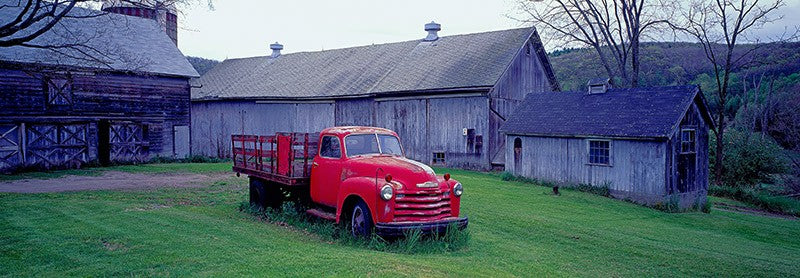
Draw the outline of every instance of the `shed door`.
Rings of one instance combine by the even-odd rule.
[[[185,125],[179,126],[173,126],[173,155],[177,158],[187,158],[190,154],[190,142],[189,127]]]
[[[514,173],[519,175],[521,171],[521,161],[522,143],[520,138],[515,138],[514,141],[513,149],[514,153],[513,157],[514,161]]]
[[[678,169],[678,192],[688,192],[696,190],[696,170],[697,162],[696,129],[683,129],[681,132],[681,144],[679,147],[679,152],[677,164]]]

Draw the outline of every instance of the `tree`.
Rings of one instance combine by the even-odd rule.
[[[525,18],[516,20],[531,23],[540,28],[542,35],[564,45],[578,44],[593,49],[610,78],[615,79],[619,78],[626,87],[637,87],[639,80],[639,47],[641,39],[645,36],[648,31],[667,21],[663,19],[665,12],[670,5],[665,2],[658,2],[639,0],[554,0],[545,2],[540,0],[521,0],[517,3]]]
[[[731,73],[752,62],[752,53],[758,47],[752,47],[744,51],[736,51],[738,46],[747,40],[751,31],[761,28],[777,19],[773,17],[774,12],[784,5],[783,0],[778,0],[770,2],[762,0],[690,0],[669,23],[673,29],[694,39],[702,46],[707,60],[713,67],[712,72],[716,86],[715,96],[719,105],[714,120],[716,128],[715,133],[717,142],[723,142],[726,125],[726,116],[725,109],[729,94],[729,84],[731,77]],[[714,174],[716,184],[723,184],[723,160],[725,143],[716,144],[716,151]],[[749,42],[757,42],[756,39]]]

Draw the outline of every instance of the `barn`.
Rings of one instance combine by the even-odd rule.
[[[35,45],[64,46],[52,48],[36,48],[16,46],[0,48],[0,171],[8,172],[24,168],[44,169],[77,167],[95,163],[100,164],[140,162],[155,156],[171,157],[188,155],[190,148],[190,79],[198,74],[155,20],[116,14],[106,14],[87,9],[73,8],[70,18],[64,18],[50,30],[32,41]],[[0,12],[0,22],[10,22],[19,12],[13,7],[4,7]]]
[[[607,187],[612,196],[650,205],[676,204],[683,208],[705,203],[708,186],[708,143],[709,129],[713,127],[706,103],[698,87],[694,86],[612,89],[607,79],[602,82],[590,82],[589,90],[584,92],[530,93],[501,129],[506,137],[506,171],[521,176],[568,185],[584,184]]]
[[[432,22],[425,25],[426,37],[416,40],[321,51],[281,54],[283,46],[277,43],[271,44],[272,53],[265,56],[226,60],[195,81],[192,93],[192,123],[193,153],[211,156],[230,157],[230,134],[267,134],[280,131],[315,132],[331,126],[364,125],[388,128],[397,132],[403,142],[406,156],[422,162],[445,166],[487,169],[495,162],[500,165],[504,163],[502,147],[505,138],[497,131],[527,92],[550,92],[560,90],[544,49],[535,29],[526,28],[439,37],[441,25]]]

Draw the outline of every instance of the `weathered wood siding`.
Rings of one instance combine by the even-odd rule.
[[[474,129],[474,134],[482,136],[486,140],[488,130],[487,105],[487,98],[483,96],[459,97],[427,98],[403,100],[377,100],[375,107],[376,126],[388,128],[397,132],[403,142],[406,154],[409,158],[431,164],[433,152],[445,152],[446,166],[483,169],[488,168],[488,158],[483,151],[477,152],[474,148],[467,150],[467,137],[463,135],[463,129]],[[483,148],[486,148],[486,143],[482,142]]]
[[[344,99],[335,101],[335,126],[373,126],[374,106],[375,104],[373,98],[362,98],[360,99]]]
[[[553,91],[553,88],[548,79],[543,65],[529,39],[516,55],[515,58],[490,92],[490,102],[489,125],[490,129],[487,141],[489,147],[488,151],[495,160],[491,162],[501,164],[505,161],[503,157],[504,151],[505,137],[497,131],[518,105],[528,93],[539,92]]]
[[[617,140],[611,140],[611,166],[589,165],[588,139],[577,138],[542,137],[507,135],[508,143],[506,150],[506,170],[516,175],[550,181],[574,184],[580,183],[601,186],[608,186],[612,193],[623,198],[629,198],[650,203],[663,200],[666,179],[665,172],[667,152],[666,143],[661,141]],[[515,165],[513,143],[516,138],[520,138],[522,145],[519,161],[521,165]]]
[[[35,70],[9,67],[0,69],[0,121],[1,131],[15,126],[19,131],[18,140],[27,140],[30,135],[34,141],[20,144],[21,149],[27,144],[42,151],[53,150],[60,154],[47,159],[29,150],[21,151],[21,160],[14,166],[0,165],[0,169],[14,167],[37,166],[48,168],[72,167],[94,161],[98,156],[98,124],[102,121],[109,123],[108,129],[125,125],[128,130],[132,124],[139,127],[140,131],[131,131],[130,136],[139,136],[137,142],[121,142],[135,137],[122,138],[118,136],[118,144],[137,145],[137,160],[145,160],[155,155],[173,156],[173,127],[190,125],[190,86],[187,78],[134,75],[103,72],[65,71],[52,72],[45,68]],[[81,143],[87,147],[78,156],[83,158],[75,160],[71,157]],[[69,150],[58,145],[75,145]],[[115,159],[113,151],[111,161],[124,161]],[[40,164],[41,160],[49,160],[49,163]],[[111,138],[118,134],[111,130]],[[118,128],[116,132],[128,132]]]
[[[194,102],[192,109],[192,123],[193,153],[221,157],[230,157],[230,134],[268,134],[285,131],[300,132],[317,132],[330,126],[359,125],[384,127],[396,131],[401,138],[407,157],[427,163],[431,162],[433,152],[446,152],[447,166],[485,169],[489,167],[489,157],[486,152],[488,133],[488,98],[482,95],[461,97],[425,97],[409,99],[354,99],[325,102],[269,103],[257,103],[253,101],[224,101]],[[468,150],[467,139],[462,133],[465,128],[474,130],[474,136],[483,138],[481,143],[474,142],[473,147]],[[475,145],[483,146],[477,150]]]
[[[231,134],[273,134],[277,132],[318,132],[323,129],[334,125],[334,102],[294,103],[257,103],[253,101],[216,101],[214,102],[194,102],[192,106],[192,123],[193,153],[202,155],[218,157],[231,157]]]
[[[667,194],[673,196],[679,202],[682,207],[687,207],[699,203],[701,204],[705,202],[708,189],[709,169],[708,153],[709,131],[709,126],[701,115],[697,103],[693,103],[689,108],[682,119],[679,126],[671,137],[667,144],[669,153],[666,162],[667,167],[665,171],[667,174]],[[681,175],[680,162],[681,156],[686,154],[681,154],[681,129],[695,129],[697,133],[697,150],[694,161],[694,165],[689,165],[691,169],[683,169],[692,176]]]

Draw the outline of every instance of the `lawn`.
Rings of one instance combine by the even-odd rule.
[[[313,235],[291,228],[262,222],[238,209],[247,194],[246,179],[233,177],[197,188],[173,188],[132,191],[100,191],[42,194],[0,194],[0,276],[109,276],[113,275],[202,276],[232,276],[255,275],[280,276],[402,276],[535,276],[792,276],[800,273],[800,221],[713,210],[710,214],[696,213],[671,214],[586,193],[563,190],[561,196],[550,195],[548,188],[501,180],[498,175],[451,170],[451,174],[465,185],[462,212],[470,217],[470,242],[467,248],[447,253],[401,254],[381,252],[364,247],[327,242]],[[229,171],[229,164],[173,164],[115,167],[119,171],[171,172],[178,171],[209,173]]]

